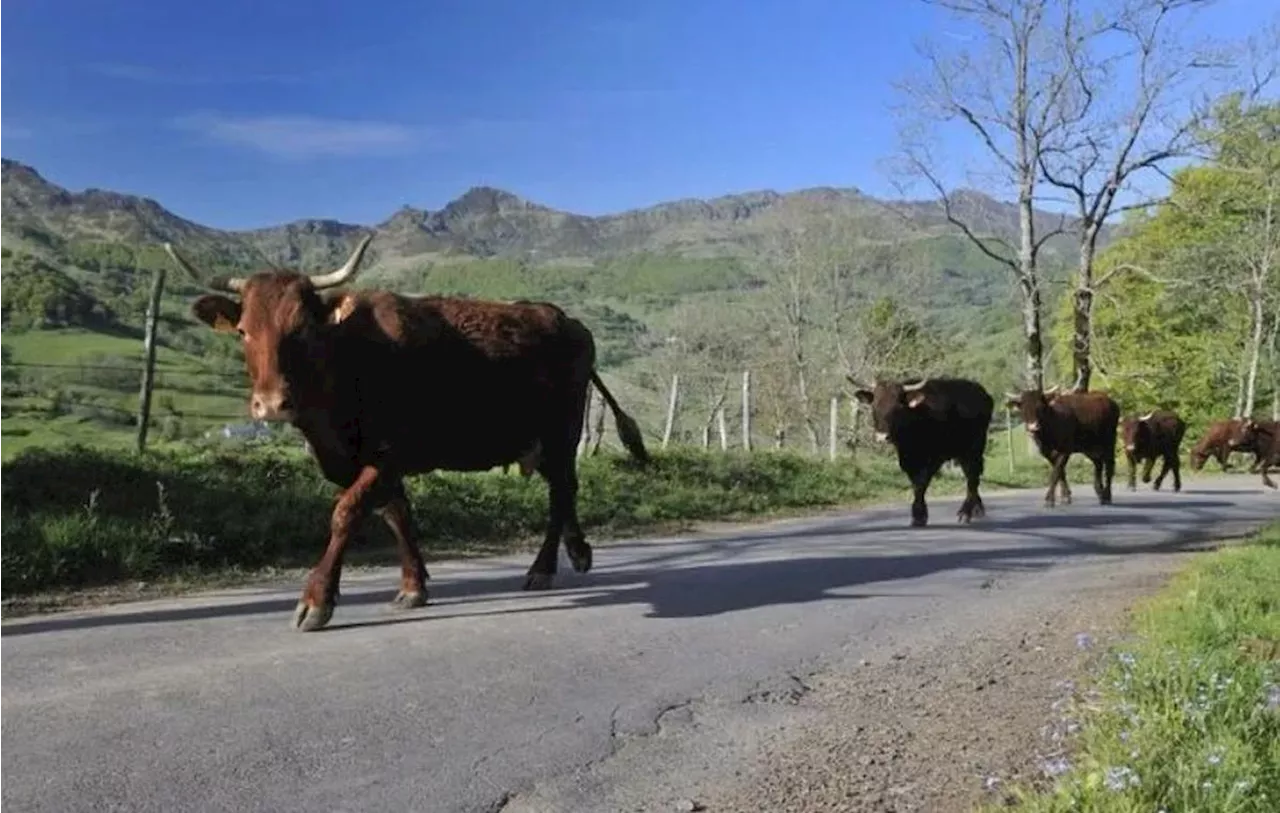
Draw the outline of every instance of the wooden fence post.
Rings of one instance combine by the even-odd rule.
[[[741,420],[742,426],[742,438],[743,450],[751,452],[751,427],[750,370],[743,371],[741,402],[742,416]]]
[[[598,406],[596,410],[595,428],[591,453],[593,455],[598,453],[601,445],[605,427],[605,416],[608,411],[607,405],[602,393],[599,398]]]
[[[1015,464],[1014,442],[1013,427],[1013,414],[1012,409],[1006,406],[1006,419],[1008,458],[1010,476],[1014,474]]]
[[[579,459],[585,454],[592,441],[592,403],[594,399],[594,389],[589,385],[587,389],[587,397],[585,400],[583,420],[579,443],[576,451],[576,455]]]
[[[728,446],[726,413],[722,405],[717,410],[717,420],[720,446],[722,452],[727,451]]]
[[[678,401],[679,382],[678,373],[672,375],[670,394],[661,446],[664,450],[668,447],[673,430]]]
[[[829,420],[829,437],[828,452],[829,460],[833,462],[837,459],[838,426],[839,414],[839,396],[837,395],[832,397],[830,401]]]
[[[145,357],[140,396],[136,445],[138,452],[145,451],[152,397],[156,351],[156,334],[159,308],[167,269],[160,267],[155,273],[151,290],[145,319],[144,352]]]

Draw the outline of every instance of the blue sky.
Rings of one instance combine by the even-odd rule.
[[[958,29],[947,15],[913,0],[647,0],[630,5],[587,0],[393,0],[357,3],[328,0],[221,0],[215,3],[162,0],[29,0],[5,3],[3,34],[3,155],[32,164],[49,180],[72,189],[97,187],[150,196],[184,217],[225,229],[263,226],[308,216],[367,223],[383,220],[402,204],[436,209],[474,184],[491,184],[555,207],[594,215],[684,197],[822,185],[856,186],[872,194],[894,194],[879,163],[895,149],[891,82],[919,64],[913,43],[923,36],[956,38]],[[1227,0],[1199,26],[1217,35],[1240,36],[1276,11],[1270,0]]]

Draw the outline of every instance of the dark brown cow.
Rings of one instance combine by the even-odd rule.
[[[1064,504],[1071,504],[1071,494],[1066,475],[1066,467],[1071,454],[1082,453],[1092,461],[1095,471],[1094,488],[1101,505],[1112,505],[1112,482],[1114,475],[1117,433],[1120,415],[1119,405],[1106,393],[1100,391],[1059,393],[1056,386],[1047,391],[1029,390],[1019,394],[1009,393],[1008,405],[1019,410],[1028,432],[1035,440],[1039,451],[1052,464],[1045,504],[1050,507],[1055,506],[1055,487],[1060,487]]]
[[[900,468],[909,478],[913,487],[912,526],[927,526],[928,514],[924,493],[945,461],[955,460],[965,473],[967,487],[966,497],[958,512],[958,519],[966,523],[986,513],[979,492],[979,486],[984,467],[986,446],[994,404],[991,395],[979,383],[959,378],[934,378],[911,382],[878,382],[872,387],[862,387],[850,376],[858,400],[871,406],[872,421],[879,438],[891,442],[896,450]]]
[[[1229,445],[1232,450],[1252,450],[1258,457],[1263,484],[1276,490],[1277,486],[1270,478],[1269,471],[1271,467],[1280,467],[1280,421],[1266,420],[1242,419],[1229,441]]]
[[[1179,448],[1186,431],[1186,423],[1175,412],[1167,410],[1156,410],[1141,416],[1126,418],[1121,425],[1122,441],[1128,465],[1128,487],[1130,491],[1136,490],[1136,470],[1138,462],[1145,462],[1141,482],[1151,482],[1151,473],[1158,458],[1162,463],[1160,472],[1155,478],[1153,489],[1158,491],[1166,475],[1172,472],[1174,492],[1180,492],[1181,488]]]
[[[1253,448],[1232,449],[1230,445],[1230,440],[1240,427],[1244,419],[1240,418],[1213,421],[1189,453],[1189,463],[1193,471],[1199,471],[1210,458],[1216,459],[1224,472],[1231,470],[1229,459],[1233,451],[1237,451],[1254,454],[1254,460],[1249,469],[1249,473],[1256,473],[1261,463],[1261,455]]]
[[[1231,426],[1231,433],[1226,440],[1226,452],[1241,452],[1245,455],[1253,455],[1253,465],[1249,467],[1249,474],[1255,474],[1262,469],[1263,458],[1267,455],[1267,439],[1277,426],[1276,421],[1245,419],[1239,416]]]
[[[403,484],[403,476],[438,470],[481,471],[516,462],[526,471],[534,467],[548,483],[550,511],[544,541],[523,583],[526,590],[552,587],[561,537],[575,571],[588,572],[593,558],[576,513],[576,454],[589,387],[593,382],[613,411],[619,436],[630,453],[643,462],[649,460],[638,425],[618,405],[595,371],[595,344],[590,330],[551,303],[504,303],[435,296],[405,296],[382,290],[319,292],[350,281],[373,235],[364,237],[341,269],[318,277],[285,270],[263,271],[247,278],[211,279],[205,287],[240,294],[240,301],[218,294],[201,295],[193,304],[193,313],[213,329],[241,336],[252,387],[250,410],[255,419],[290,422],[304,434],[325,478],[344,489],[333,509],[328,547],[308,578],[294,617],[294,627],[308,632],[326,626],[335,608],[345,550],[359,522],[371,512],[380,516],[397,539],[402,565],[400,590],[392,606],[405,609],[427,604],[427,577]],[[170,257],[199,281],[202,274],[166,243]]]

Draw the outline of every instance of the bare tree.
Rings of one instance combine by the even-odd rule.
[[[932,43],[921,48],[928,67],[923,77],[898,84],[909,112],[902,133],[902,156],[908,178],[923,179],[941,201],[944,216],[982,252],[1011,270],[1021,295],[1026,387],[1043,388],[1042,297],[1038,258],[1047,241],[1062,231],[1065,221],[1041,229],[1035,214],[1042,153],[1064,128],[1062,96],[1072,92],[1068,45],[1078,39],[1072,2],[1055,3],[1050,0],[920,0],[951,12],[958,21],[973,24],[980,47],[972,51],[962,48],[948,55]],[[942,160],[930,146],[935,130],[947,127],[959,130],[980,146],[981,160],[968,166],[971,176],[984,176],[993,184],[1013,192],[1018,212],[1016,249],[1008,237],[983,227],[981,206],[968,206],[966,196],[951,189]]]
[[[1163,168],[1175,160],[1195,155],[1203,143],[1200,125],[1208,112],[1196,87],[1197,80],[1212,78],[1213,69],[1226,66],[1204,47],[1188,47],[1178,16],[1212,4],[1217,0],[1124,0],[1089,23],[1067,19],[1063,22],[1081,35],[1062,38],[1065,65],[1070,67],[1071,89],[1058,97],[1059,121],[1065,125],[1039,155],[1039,165],[1046,181],[1066,193],[1076,209],[1078,246],[1077,271],[1072,295],[1073,315],[1072,363],[1076,390],[1088,390],[1093,370],[1092,343],[1093,304],[1100,282],[1095,277],[1095,261],[1101,227],[1116,213],[1150,206],[1156,201],[1136,186],[1142,176],[1155,174],[1168,178]],[[1124,204],[1117,202],[1127,194],[1134,199]],[[1078,13],[1068,5],[1067,15]]]

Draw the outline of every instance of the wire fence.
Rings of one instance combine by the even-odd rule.
[[[728,450],[790,449],[833,459],[858,453],[859,448],[873,447],[871,421],[845,385],[818,387],[804,410],[797,409],[791,370],[763,364],[749,369],[717,371],[704,369],[602,371],[601,378],[622,407],[638,421],[647,442],[658,447],[689,446]],[[48,418],[71,414],[119,427],[136,426],[143,367],[116,363],[13,362],[6,364],[4,417]],[[157,363],[149,426],[163,427],[170,435],[208,435],[211,430],[250,426],[253,422],[248,412],[249,381],[246,371],[183,368]],[[608,415],[602,398],[593,388],[584,427],[583,446],[621,448],[612,416]],[[1011,433],[1018,422],[1012,414],[998,408],[992,427],[993,437]]]

